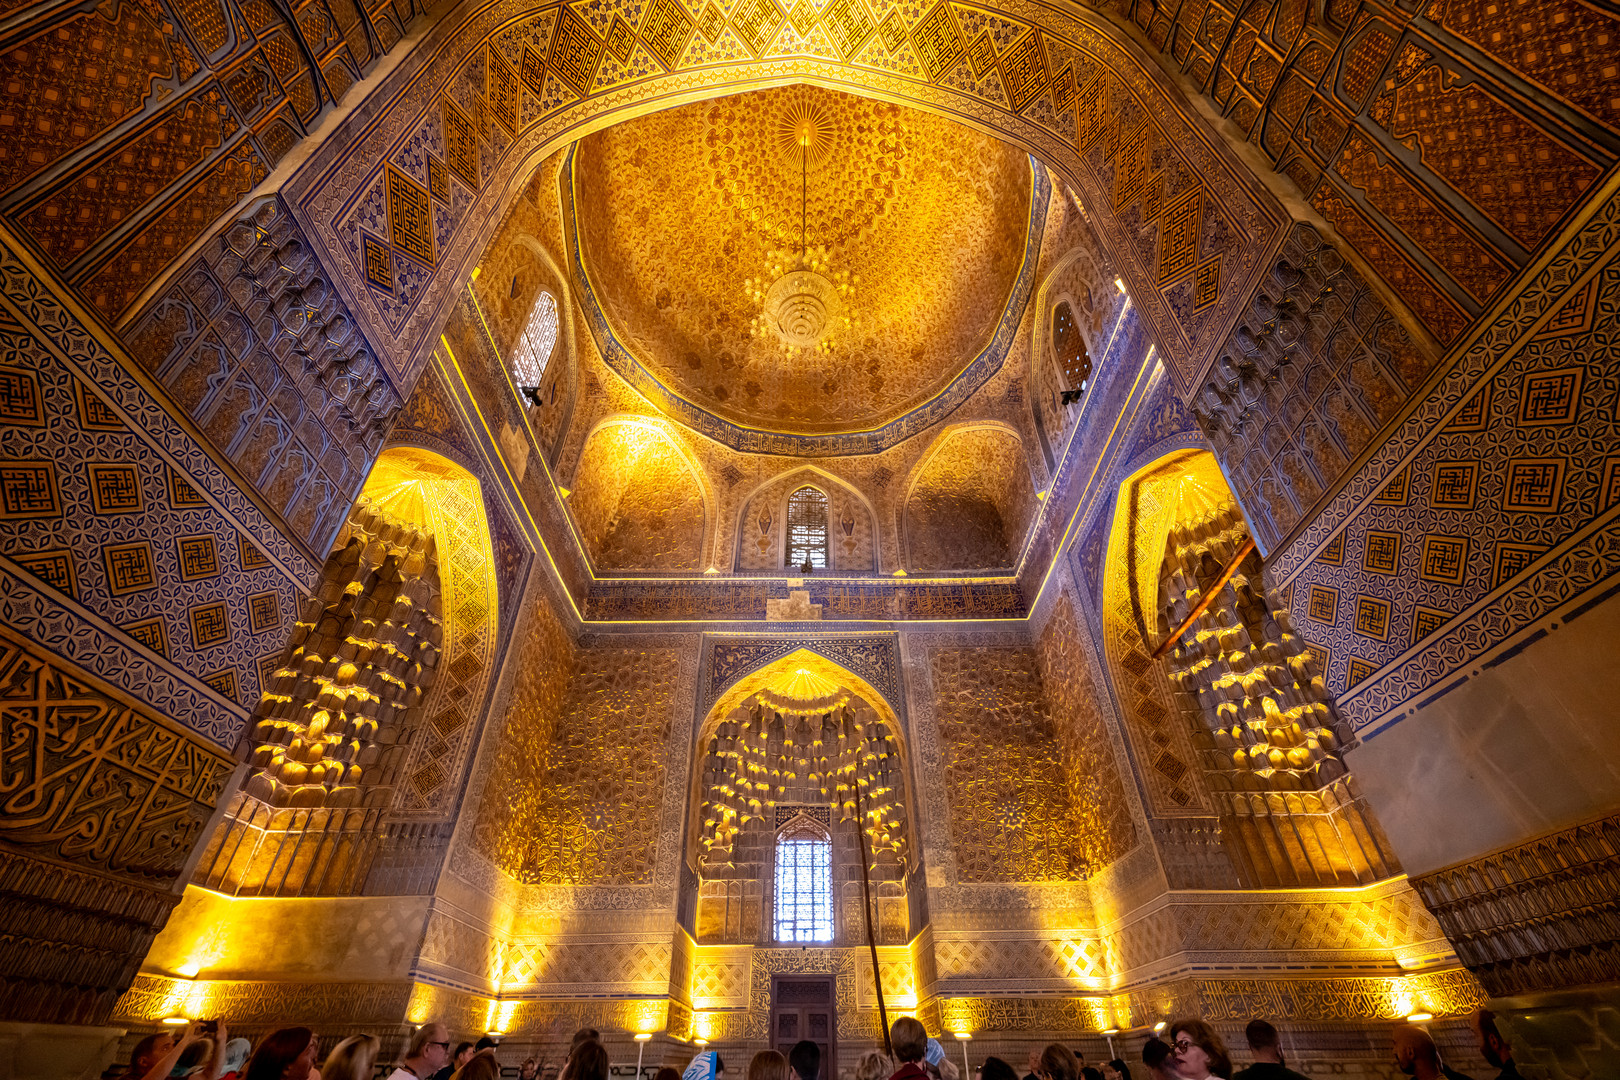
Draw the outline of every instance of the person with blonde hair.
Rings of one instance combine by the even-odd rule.
[[[894,1070],[891,1060],[880,1051],[872,1050],[863,1054],[856,1065],[855,1080],[887,1080]]]
[[[788,1080],[789,1072],[788,1060],[780,1052],[773,1050],[766,1050],[756,1053],[750,1062],[746,1075],[746,1080]]]
[[[367,1034],[349,1036],[333,1048],[320,1068],[321,1080],[371,1080],[375,1061],[381,1045],[379,1037]]]

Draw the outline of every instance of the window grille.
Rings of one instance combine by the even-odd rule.
[[[774,931],[777,942],[830,942],[833,938],[833,917],[830,840],[803,828],[778,838],[775,869]]]
[[[558,335],[559,318],[556,300],[549,292],[541,291],[525,327],[512,351],[512,374],[514,383],[521,394],[527,389],[538,389]]]
[[[1075,323],[1070,304],[1065,300],[1054,309],[1052,329],[1052,343],[1067,390],[1086,391],[1092,371],[1092,364],[1084,339]]]
[[[807,486],[794,491],[789,497],[787,508],[787,544],[786,561],[789,568],[800,567],[807,559],[813,569],[825,569],[827,565],[828,539],[828,497],[818,489]]]

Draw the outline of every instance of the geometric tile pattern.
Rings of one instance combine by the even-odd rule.
[[[29,370],[44,426],[8,425],[0,430],[0,492],[28,461],[83,463],[72,469],[28,473],[29,483],[13,479],[8,498],[11,510],[24,514],[8,520],[0,550],[101,620],[126,650],[149,649],[150,663],[169,665],[171,676],[145,682],[143,692],[171,694],[188,679],[227,682],[220,672],[228,669],[238,698],[258,693],[257,658],[285,644],[287,629],[281,614],[293,611],[298,593],[284,570],[264,558],[255,569],[237,569],[223,553],[234,551],[247,520],[285,562],[291,550],[258,518],[231,517],[189,495],[206,485],[232,512],[240,495],[221,473],[206,479],[184,470],[162,434],[118,424],[84,425],[88,383],[75,375],[48,345],[0,309],[0,365]],[[227,721],[217,705],[159,709],[225,745],[234,744],[241,710],[232,703]],[[118,377],[98,377],[97,383],[141,419],[167,418],[153,402],[149,412],[126,393]],[[276,618],[250,620],[249,593],[274,598]],[[77,648],[66,639],[51,637],[52,647]],[[207,694],[197,682],[192,693]]]
[[[1431,399],[1330,506],[1349,549],[1369,553],[1355,565],[1334,566],[1299,555],[1320,546],[1333,518],[1312,525],[1276,561],[1279,578],[1312,593],[1332,587],[1355,597],[1317,637],[1336,653],[1326,675],[1329,689],[1358,726],[1398,714],[1403,703],[1509,636],[1506,626],[1523,626],[1620,570],[1601,533],[1612,526],[1613,508],[1606,497],[1606,461],[1620,440],[1620,420],[1608,405],[1620,391],[1620,350],[1607,326],[1620,316],[1620,270],[1604,231],[1620,217],[1620,204],[1613,200],[1593,209],[1591,222],[1532,285],[1510,318],[1474,345],[1445,382],[1445,396]],[[1351,653],[1377,669],[1348,696]],[[1444,420],[1448,408],[1479,415],[1459,429]],[[1390,576],[1380,552],[1398,546],[1399,571]],[[1594,277],[1570,290],[1581,265],[1599,267]],[[1377,480],[1379,461],[1400,462],[1388,481]],[[1559,310],[1574,307],[1576,316],[1560,320]]]
[[[526,154],[596,109],[604,97],[642,109],[689,79],[733,89],[812,73],[923,107],[978,114],[1070,176],[1089,206],[1096,206],[1126,281],[1139,284],[1137,305],[1162,339],[1181,386],[1206,364],[1282,229],[1281,216],[1206,134],[1168,104],[1114,36],[1080,21],[1037,27],[994,8],[942,3],[901,9],[852,0],[797,6],[754,0],[728,4],[615,2],[545,6],[516,22],[473,17],[444,46],[470,61],[459,70],[436,72],[404,93],[381,122],[350,140],[330,140],[287,190],[315,229],[318,250],[345,255],[358,282],[364,254],[360,228],[381,239],[385,233],[366,223],[382,165],[415,139],[447,137],[446,108],[470,119],[472,140],[451,182],[467,185],[471,209],[445,229],[434,209],[437,270],[392,293],[365,288],[359,317],[408,383],[426,356],[429,315],[464,264],[483,219],[506,205],[486,192],[506,189]],[[1156,235],[1163,211],[1202,190],[1161,287]],[[1114,198],[1113,157],[1129,137],[1133,160],[1154,162]],[[520,74],[516,137],[502,122],[510,114],[508,69]],[[970,63],[966,43],[988,27],[985,40]],[[1207,271],[1196,291],[1187,252]]]

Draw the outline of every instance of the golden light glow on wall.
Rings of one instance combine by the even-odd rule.
[[[698,571],[704,564],[702,556],[709,511],[703,474],[661,419],[621,416],[605,420],[586,437],[572,481],[572,494],[567,503],[578,532],[594,566],[602,570],[658,569]]]
[[[498,586],[486,508],[478,478],[441,455],[413,447],[393,447],[380,455],[361,493],[397,518],[409,515],[432,535],[438,548],[446,662],[427,704],[429,715],[440,715],[445,704],[481,702],[493,669],[495,629],[498,624]],[[446,789],[442,778],[459,774],[460,759],[469,751],[465,734],[477,728],[469,716],[462,726],[442,731],[444,746],[431,739],[416,739],[394,809],[426,812],[442,805]]]

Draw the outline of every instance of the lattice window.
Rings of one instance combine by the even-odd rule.
[[[800,567],[807,559],[813,569],[825,569],[827,565],[828,539],[828,500],[824,493],[813,487],[806,486],[795,491],[788,497],[787,512],[787,542],[786,561],[789,568]]]
[[[1092,363],[1085,341],[1075,322],[1070,304],[1063,300],[1054,309],[1052,327],[1052,345],[1066,388],[1072,391],[1083,391],[1087,389],[1092,372]]]
[[[558,334],[559,318],[556,300],[549,292],[541,291],[525,327],[511,354],[513,380],[520,393],[528,396],[533,404],[539,404],[538,391],[546,367],[555,345]]]
[[[831,873],[831,840],[804,824],[788,827],[778,838],[775,867],[774,937],[779,942],[831,942],[834,936]]]

